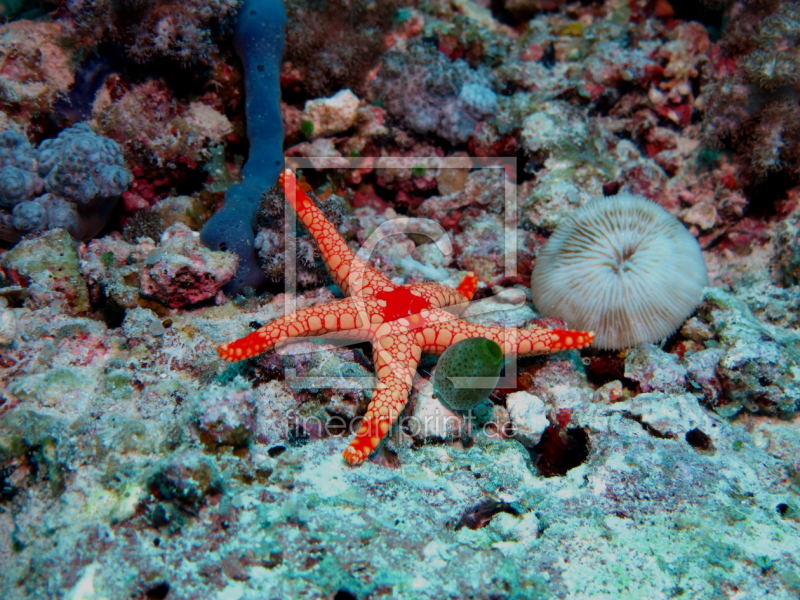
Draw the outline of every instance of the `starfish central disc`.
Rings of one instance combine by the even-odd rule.
[[[382,315],[385,321],[392,321],[415,314],[432,307],[431,302],[420,296],[413,293],[408,287],[398,287],[391,290],[382,290],[375,293],[374,296],[377,300],[386,302],[385,308],[383,308]]]

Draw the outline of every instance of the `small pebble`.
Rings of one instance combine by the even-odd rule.
[[[549,424],[547,417],[547,407],[540,398],[525,391],[520,391],[509,394],[506,399],[506,403],[510,418],[514,426],[514,438],[527,447],[532,447],[539,443],[543,433]]]
[[[165,335],[165,329],[161,322],[156,321],[152,321],[148,326],[148,330],[150,334],[157,337]]]
[[[17,326],[16,317],[12,309],[0,309],[0,345],[5,346],[9,345],[15,339]]]
[[[656,88],[650,88],[648,95],[650,102],[654,105],[658,105],[663,104],[665,100],[665,96],[661,91]]]

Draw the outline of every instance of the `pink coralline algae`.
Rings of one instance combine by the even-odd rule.
[[[164,81],[155,79],[134,86],[117,89],[113,79],[109,78],[105,87],[98,92],[92,116],[99,133],[117,141],[120,145],[127,159],[139,167],[133,170],[135,176],[144,180],[139,194],[152,203],[152,194],[147,192],[154,187],[165,188],[186,176],[188,170],[197,168],[198,164],[210,158],[207,148],[221,143],[232,130],[231,122],[214,107],[197,101],[193,102],[179,101]]]
[[[197,234],[181,224],[176,224],[164,233],[165,240],[145,258],[141,279],[140,288],[143,295],[158,299],[170,308],[176,308],[210,299],[216,295],[222,286],[232,279],[236,271],[237,257],[230,253],[211,251],[200,244]]]

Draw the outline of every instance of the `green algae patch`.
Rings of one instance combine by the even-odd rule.
[[[2,266],[15,271],[24,278],[28,280],[26,305],[32,308],[40,308],[59,304],[72,313],[82,313],[90,311],[88,289],[81,275],[79,259],[75,249],[76,243],[65,229],[52,229],[32,238],[23,240],[3,256]]]
[[[19,409],[6,415],[0,423],[0,458],[4,462],[11,458],[24,459],[28,467],[28,480],[34,482],[45,481],[52,496],[59,496],[66,488],[64,455],[69,453],[60,446],[66,438],[64,421],[53,415],[38,411]]]
[[[61,405],[87,393],[94,389],[94,382],[91,377],[82,374],[80,369],[56,368],[40,374],[31,375],[13,382],[10,390],[21,400],[33,400],[49,407]]]
[[[120,400],[129,398],[135,393],[133,381],[129,373],[123,370],[113,370],[105,377],[105,392],[109,397]]]

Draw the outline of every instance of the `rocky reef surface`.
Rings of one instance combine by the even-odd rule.
[[[512,361],[492,396],[469,412],[453,411],[438,401],[431,382],[437,358],[424,356],[403,418],[369,462],[352,468],[341,457],[370,398],[373,370],[370,348],[306,341],[238,363],[223,363],[215,349],[294,308],[327,303],[339,297],[309,236],[291,227],[279,189],[264,195],[253,234],[267,286],[228,298],[222,291],[237,271],[237,255],[204,247],[197,234],[239,177],[246,152],[242,74],[230,40],[239,4],[232,0],[165,2],[45,0],[7,4],[0,27],[0,129],[34,147],[70,128],[114,140],[115,164],[130,175],[100,233],[82,241],[63,228],[40,227],[0,247],[0,595],[17,599],[443,599],[796,598],[800,593],[800,247],[797,3],[783,1],[699,3],[624,1],[569,3],[551,0],[287,3],[286,49],[280,79],[286,157],[306,162],[298,177],[354,250],[388,232],[372,251],[372,264],[396,283],[435,281],[455,286],[467,270],[481,280],[468,320],[512,327],[563,327],[560,318],[539,318],[528,286],[538,252],[564,217],[596,197],[632,192],[654,200],[682,222],[701,245],[710,283],[693,315],[665,341],[617,351],[591,349]],[[470,157],[506,157],[506,163],[464,163]],[[323,167],[321,160],[355,160],[346,167]],[[401,157],[395,165],[374,162],[381,157]]]

